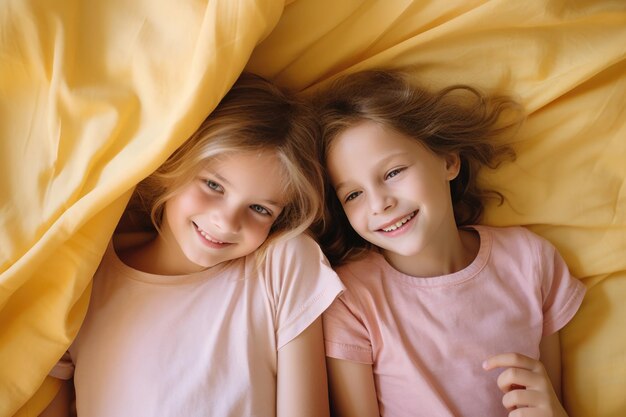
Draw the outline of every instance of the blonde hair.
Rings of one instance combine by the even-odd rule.
[[[166,160],[154,173],[138,184],[129,206],[130,210],[140,211],[144,216],[149,215],[152,227],[159,231],[163,216],[164,204],[181,188],[192,180],[209,160],[223,156],[252,151],[256,152],[269,151],[276,154],[283,167],[286,205],[272,226],[268,238],[259,249],[261,257],[270,243],[280,238],[288,238],[305,231],[312,222],[320,218],[322,213],[323,182],[321,166],[317,157],[319,141],[319,127],[311,106],[259,76],[244,72],[212,113],[205,119],[195,133]]]
[[[457,226],[474,224],[480,220],[484,209],[484,199],[495,196],[501,203],[505,200],[501,193],[479,187],[476,174],[484,165],[494,169],[505,159],[514,159],[515,155],[511,147],[498,139],[511,128],[519,125],[523,119],[521,106],[510,97],[499,95],[488,96],[469,85],[455,85],[433,92],[412,84],[408,74],[395,70],[370,70],[345,76],[337,80],[326,89],[318,93],[315,100],[322,126],[322,141],[321,158],[324,164],[335,138],[345,130],[365,120],[373,121],[415,139],[439,156],[458,154],[461,162],[460,173],[450,184],[452,202]],[[314,228],[319,242],[333,265],[338,265],[361,256],[374,247],[353,230],[330,183],[326,180],[326,204],[323,222],[316,224]]]

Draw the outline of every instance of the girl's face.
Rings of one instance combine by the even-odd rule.
[[[339,134],[332,143],[327,156],[327,163],[331,181],[351,225],[360,236],[380,248],[392,265],[403,262],[403,258],[421,256],[436,250],[445,249],[446,242],[452,233],[458,233],[455,224],[449,186],[449,181],[455,178],[459,170],[459,158],[455,155],[445,158],[438,156],[416,140],[371,121],[364,121]]]
[[[210,161],[193,181],[182,188],[170,199],[165,202],[161,236],[162,255],[169,258],[168,263],[182,274],[197,271],[211,267],[219,263],[249,255],[261,246],[268,236],[272,225],[281,213],[285,204],[283,191],[284,177],[278,157],[273,152],[263,151],[224,156]]]

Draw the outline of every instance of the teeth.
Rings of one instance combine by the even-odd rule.
[[[208,235],[201,229],[196,225],[197,230],[198,230],[203,237],[207,240],[212,242],[214,243],[223,244],[226,242],[218,241],[213,239]]]
[[[415,213],[411,213],[394,224],[386,228],[381,229],[386,232],[394,231],[414,217]]]

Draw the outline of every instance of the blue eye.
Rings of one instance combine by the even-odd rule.
[[[220,192],[224,191],[223,190],[222,186],[219,184],[211,180],[205,180],[205,182],[208,188],[215,191]]]
[[[362,193],[360,192],[353,192],[349,194],[348,195],[345,199],[345,202],[348,202],[354,199],[360,195]]]
[[[254,204],[249,207],[255,212],[262,215],[271,216],[271,212],[267,209],[264,206]]]
[[[392,169],[389,173],[386,174],[385,179],[390,179],[396,176],[405,169],[403,168]]]

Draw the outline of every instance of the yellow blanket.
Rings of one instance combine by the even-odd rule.
[[[626,416],[626,335],[622,329],[626,313],[626,42],[626,3],[621,0],[491,0],[410,1],[390,0],[295,0],[288,2],[265,0],[110,0],[66,1],[4,0],[0,10],[0,416],[37,415],[56,390],[47,373],[74,338],[87,307],[90,280],[134,184],[151,172],[197,127],[245,67],[298,90],[311,91],[339,73],[374,67],[410,67],[424,83],[434,86],[463,82],[513,93],[524,103],[530,115],[517,140],[518,160],[481,177],[506,194],[512,204],[488,209],[485,223],[496,225],[523,224],[555,243],[574,272],[589,288],[578,316],[562,331],[565,402],[572,416]]]

